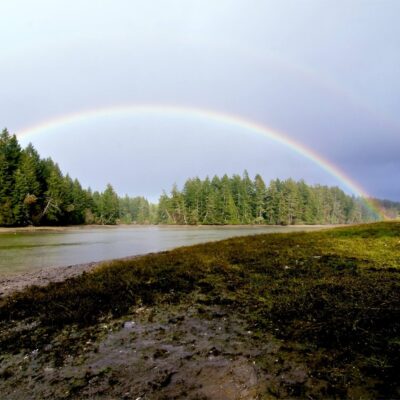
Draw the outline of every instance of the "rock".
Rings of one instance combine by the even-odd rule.
[[[135,321],[128,321],[124,322],[124,328],[127,329],[133,329],[133,328],[135,325]]]

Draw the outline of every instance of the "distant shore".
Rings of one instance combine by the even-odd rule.
[[[45,231],[43,232],[49,231],[51,232],[77,230],[86,229],[105,228],[109,228],[125,226],[150,226],[148,225],[98,225],[92,224],[94,225],[79,225],[57,226],[35,226],[13,227],[0,227],[0,234],[5,233],[30,232]]]
[[[257,224],[233,225],[187,225],[165,224],[128,224],[106,225],[101,225],[93,224],[91,225],[80,225],[58,226],[37,226],[15,227],[0,227],[0,234],[6,234],[22,232],[61,232],[88,229],[105,229],[128,228],[136,227],[141,228],[147,227],[172,228],[196,228],[203,229],[212,227],[213,228],[240,228],[249,227],[254,228],[277,227],[289,227],[287,226],[298,228],[312,227],[319,228],[328,228],[346,226],[350,226],[353,224],[317,224],[279,225]]]

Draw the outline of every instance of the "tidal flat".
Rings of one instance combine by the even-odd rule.
[[[225,239],[232,237],[264,233],[275,233],[324,229],[330,229],[331,225],[283,226],[257,225],[233,226],[222,225],[218,226],[147,225],[111,225],[55,227],[4,228],[0,228],[0,287],[2,278],[33,273],[52,267],[72,267],[77,265],[116,259],[172,249],[178,247]],[[62,275],[62,270],[57,271]]]
[[[0,299],[0,397],[10,399],[173,399],[349,398],[353,399],[400,398],[400,222],[384,222],[319,231],[245,236],[171,250],[130,259],[103,263],[89,272],[41,287],[32,286]]]

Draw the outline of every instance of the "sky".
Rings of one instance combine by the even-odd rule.
[[[231,115],[282,133],[289,140],[294,140],[339,169],[350,179],[372,196],[400,201],[400,110],[400,1],[396,0],[217,0],[155,0],[151,1],[121,0],[2,0],[0,4],[0,125],[17,134],[57,118],[90,110],[143,105],[163,107],[188,107]],[[318,165],[292,149],[246,129],[206,118],[195,118],[184,111],[173,115],[166,112],[96,114],[19,137],[23,146],[31,141],[43,157],[51,157],[58,162],[62,170],[94,190],[102,190],[109,181],[119,194],[143,195],[155,201],[164,188],[167,192],[174,182],[181,186],[188,177],[241,173],[246,169],[252,177],[259,172],[267,181],[277,178],[303,179],[312,184],[338,185],[349,192],[349,188]]]

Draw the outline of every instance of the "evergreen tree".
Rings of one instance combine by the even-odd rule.
[[[158,207],[157,219],[159,223],[164,224],[173,224],[174,222],[173,218],[172,217],[172,212],[171,201],[167,194],[164,191],[163,193],[160,197]]]
[[[113,225],[117,223],[119,216],[119,202],[118,197],[111,184],[107,184],[105,191],[100,195],[99,207],[100,219],[100,223],[104,225]]]
[[[53,224],[59,223],[61,221],[62,225],[64,222],[64,212],[63,208],[67,193],[64,180],[61,172],[57,164],[48,161],[47,167],[49,172],[49,176],[47,182],[47,189],[45,193],[45,205],[41,215],[41,218],[47,221],[48,223]]]
[[[268,224],[279,224],[279,199],[280,193],[279,195],[279,190],[280,180],[272,180],[269,185],[266,191],[266,202],[265,204],[266,220]]]
[[[237,208],[235,203],[233,197],[231,190],[231,184],[229,178],[225,174],[221,180],[221,186],[220,191],[221,195],[221,199],[220,203],[223,209],[220,212],[222,216],[222,223],[227,224],[237,224],[240,222]]]
[[[255,221],[257,224],[261,224],[265,222],[266,205],[267,193],[267,189],[263,179],[258,173],[255,177],[254,186],[254,211],[253,213],[255,217]]]
[[[184,186],[183,191],[183,196],[188,220],[188,224],[195,225],[200,223],[201,213],[200,209],[201,207],[201,202],[202,198],[201,193],[202,187],[200,179],[196,177],[195,179],[191,179],[187,180]]]
[[[317,185],[309,186],[304,181],[296,182],[291,179],[284,181],[278,179],[271,181],[267,188],[260,174],[256,175],[253,182],[245,170],[242,176],[238,175],[208,178],[201,180],[197,177],[186,181],[181,192],[174,184],[169,197],[165,192],[161,195],[158,206],[150,203],[143,197],[129,197],[119,198],[109,183],[103,193],[93,192],[82,188],[78,180],[63,175],[57,164],[50,159],[42,159],[31,144],[22,150],[15,135],[11,135],[5,128],[0,135],[0,225],[5,226],[35,224],[75,224],[88,223],[115,224],[119,222],[129,223],[206,224],[248,224],[252,223],[281,224],[315,223],[328,224],[351,223],[376,220],[380,218],[362,199],[346,195],[340,188]],[[370,199],[375,202],[375,207],[384,210],[395,218],[400,214],[400,203]]]
[[[0,135],[0,225],[10,226],[16,224],[15,215],[15,211],[19,216],[19,211],[17,211],[16,197],[13,194],[15,183],[15,174],[18,167],[21,154],[21,149],[15,135],[10,135],[6,128],[4,129]]]
[[[283,184],[283,197],[286,201],[287,216],[287,220],[283,222],[289,225],[293,225],[294,224],[301,219],[301,207],[299,190],[297,184],[291,179],[287,179]]]

